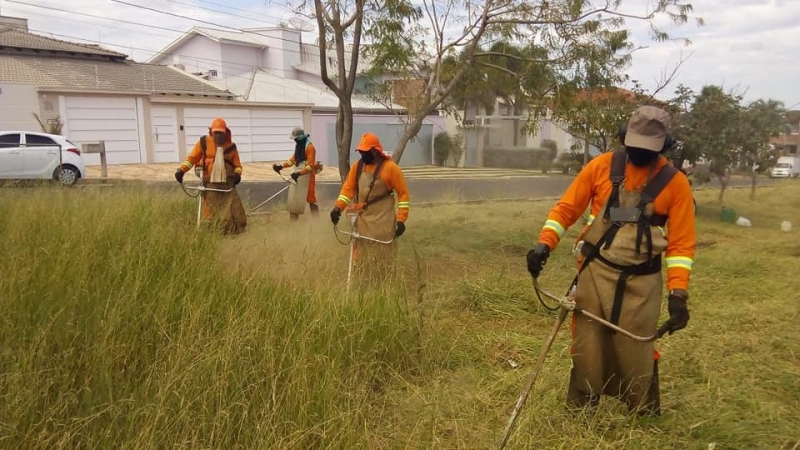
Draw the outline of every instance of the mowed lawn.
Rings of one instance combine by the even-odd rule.
[[[398,283],[362,290],[357,279],[346,296],[348,247],[337,242],[324,205],[318,220],[306,215],[291,225],[286,212],[252,217],[247,233],[233,238],[194,228],[195,203],[175,189],[107,188],[65,189],[44,187],[0,190],[0,343],[0,448],[78,448],[473,449],[494,448],[556,315],[538,305],[524,262],[553,201],[540,201],[414,208],[400,246]],[[619,401],[604,397],[596,414],[572,417],[563,408],[570,362],[568,325],[561,328],[507,448],[632,449],[800,449],[800,184],[793,180],[759,189],[753,201],[747,189],[726,191],[726,205],[753,222],[751,228],[721,222],[717,191],[699,191],[698,251],[690,288],[689,327],[659,341],[663,417],[642,419],[628,416]],[[540,280],[546,289],[562,293],[574,275],[575,262],[569,250],[580,225],[575,224],[551,258]],[[784,219],[792,222],[792,232],[780,231]]]

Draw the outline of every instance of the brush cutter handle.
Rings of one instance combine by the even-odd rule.
[[[201,191],[210,191],[221,192],[225,193],[230,192],[234,189],[233,188],[225,190],[212,188],[208,188],[203,186],[196,187],[184,186],[185,190],[186,189]]]
[[[297,185],[297,182],[289,176],[289,177],[280,174],[280,177],[286,182],[293,185]]]
[[[538,280],[534,278],[534,287],[536,291],[558,302],[560,307],[572,311],[580,313],[598,322],[603,325],[620,333],[636,341],[643,342],[652,342],[663,336],[668,329],[667,323],[663,324],[656,333],[650,336],[640,336],[632,333],[624,329],[601,318],[596,315],[585,310],[572,300],[566,297],[560,297],[541,289],[538,284]]]
[[[341,234],[347,235],[357,239],[362,239],[378,243],[385,244],[391,244],[394,240],[394,238],[390,240],[386,241],[380,240],[359,234],[357,231],[349,232],[340,230],[336,224],[334,227],[335,231]]]

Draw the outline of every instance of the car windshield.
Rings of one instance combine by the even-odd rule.
[[[776,166],[776,168],[788,168],[791,166],[787,163],[778,163]]]

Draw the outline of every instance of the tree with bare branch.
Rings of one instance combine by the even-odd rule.
[[[352,100],[354,93],[360,58],[364,52],[363,44],[365,40],[376,40],[388,41],[390,35],[402,35],[403,29],[408,18],[419,18],[421,13],[409,0],[304,0],[294,9],[297,14],[316,19],[317,27],[321,77],[323,82],[337,97],[339,101],[335,131],[340,176],[342,181],[346,178],[350,165],[349,159],[353,134],[353,113]]]
[[[546,64],[569,79],[581,62],[589,58],[613,70],[615,65],[597,55],[586,54],[594,41],[626,43],[627,32],[620,29],[626,19],[647,21],[651,27],[653,38],[662,41],[670,37],[656,26],[655,19],[666,14],[674,23],[686,23],[693,7],[676,0],[656,0],[651,10],[641,14],[623,11],[620,7],[621,1],[609,1],[598,5],[588,0],[485,0],[481,1],[459,0],[436,1],[422,0],[423,17],[401,37],[393,36],[371,42],[368,51],[375,56],[374,73],[392,73],[404,78],[424,81],[417,100],[409,109],[404,132],[394,150],[393,160],[399,161],[408,142],[419,132],[426,117],[436,112],[470,74],[472,68],[482,56],[513,58],[519,57],[511,52],[491,52],[491,43],[499,40],[516,41],[523,45],[532,44],[545,50],[545,56],[525,60]],[[445,65],[446,58],[459,55],[461,66]],[[557,92],[557,85],[540,94],[544,97]],[[407,58],[408,54],[416,54],[417,58]]]

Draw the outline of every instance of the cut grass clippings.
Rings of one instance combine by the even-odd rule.
[[[289,224],[285,213],[251,218],[246,234],[227,238],[194,226],[195,203],[179,193],[152,188],[42,189],[4,189],[0,198],[0,307],[4,312],[0,330],[0,448],[354,448],[463,449],[494,448],[556,315],[538,304],[525,268],[525,252],[533,247],[552,201],[452,205],[412,210],[406,235],[400,240],[398,283],[379,289],[357,289],[345,296],[348,247],[337,243],[326,217]],[[752,228],[720,222],[716,191],[699,191],[698,252],[690,286],[689,327],[659,341],[662,418],[632,418],[618,401],[604,396],[596,415],[570,416],[563,410],[569,362],[569,324],[562,326],[507,448],[634,449],[800,449],[800,317],[796,280],[800,278],[800,184],[788,182],[760,189],[754,202],[746,189],[727,191],[725,205],[752,221]],[[580,225],[573,226],[551,258],[540,280],[548,291],[563,293],[575,272],[570,248]],[[781,232],[782,220],[791,220],[794,231]],[[664,301],[661,320],[668,318]]]

